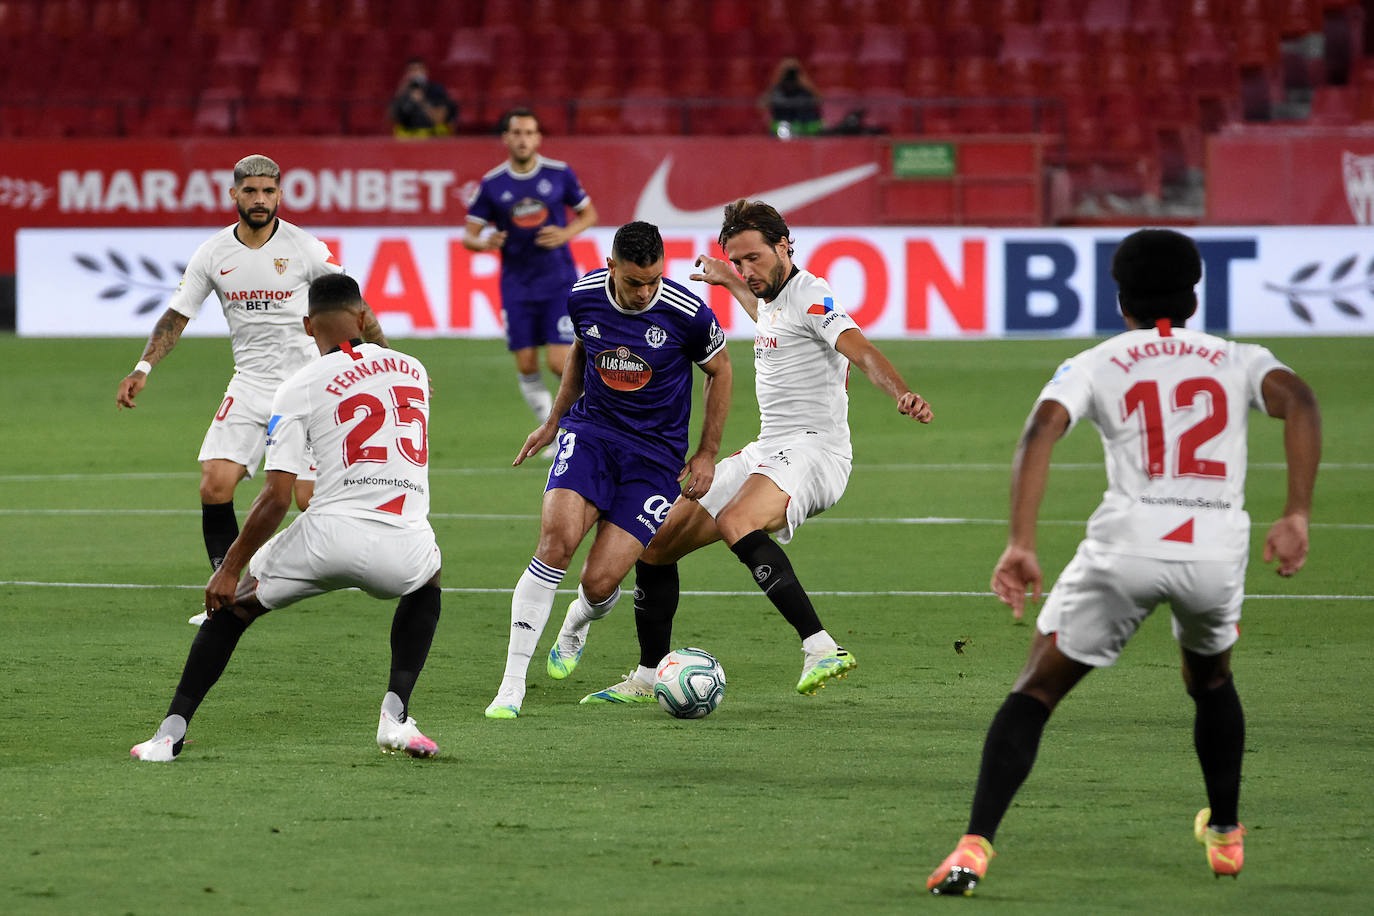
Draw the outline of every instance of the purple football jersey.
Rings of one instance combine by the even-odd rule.
[[[706,363],[725,346],[725,336],[710,308],[696,295],[666,277],[648,306],[640,312],[625,311],[616,304],[607,271],[599,268],[574,283],[567,303],[575,334],[585,347],[584,393],[565,416],[562,427],[570,431],[613,439],[628,448],[679,469],[686,456],[693,381],[693,365]]]
[[[566,245],[553,249],[540,248],[534,241],[539,229],[546,225],[567,226],[567,209],[583,207],[589,199],[571,168],[564,162],[538,157],[533,171],[523,174],[514,173],[508,161],[490,171],[483,177],[478,193],[468,209],[468,217],[509,233],[502,249],[501,295],[506,301],[545,298],[551,293],[564,291],[577,277],[570,251]]]

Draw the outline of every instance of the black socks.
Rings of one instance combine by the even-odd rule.
[[[987,733],[967,833],[979,835],[992,842],[998,826],[1017,791],[1031,771],[1044,727],[1050,715],[1050,709],[1038,699],[1022,693],[1011,693],[996,713]]]
[[[672,650],[671,641],[672,623],[679,601],[679,580],[677,564],[663,565],[652,565],[641,561],[636,562],[634,598],[635,621],[640,651],[640,665],[647,668],[656,668],[661,660]]]
[[[218,570],[229,548],[240,533],[232,501],[216,504],[202,504],[202,524],[204,541],[212,570]]]
[[[1238,799],[1245,731],[1243,710],[1232,679],[1228,677],[1227,681],[1215,689],[1191,693],[1195,703],[1194,743],[1202,770],[1211,812],[1210,823],[1218,825],[1238,824]]]
[[[436,630],[441,608],[441,592],[437,586],[425,585],[401,598],[395,611],[390,637],[392,658],[387,690],[399,696],[404,708],[398,720],[405,722],[409,699],[419,675],[424,666]]]
[[[168,710],[168,715],[180,715],[189,723],[199,704],[223,672],[241,636],[249,625],[227,608],[223,608],[215,613],[201,626],[194,639],[180,680]]]
[[[756,530],[739,539],[730,549],[750,570],[756,582],[788,622],[793,625],[802,640],[824,629],[805,591],[796,577],[790,562],[783,550],[763,530]]]

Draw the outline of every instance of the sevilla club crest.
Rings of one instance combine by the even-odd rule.
[[[279,275],[284,275],[289,265],[289,258],[274,258],[274,268]]]

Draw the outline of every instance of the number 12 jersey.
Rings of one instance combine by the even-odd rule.
[[[1036,402],[1053,400],[1067,408],[1071,426],[1086,417],[1101,433],[1109,486],[1100,505],[1088,521],[1087,539],[1104,550],[1180,561],[1236,559],[1248,555],[1250,520],[1243,507],[1247,464],[1248,409],[1265,410],[1260,386],[1268,372],[1288,369],[1265,348],[1182,328],[1172,328],[1162,327],[1123,332],[1063,362]]]

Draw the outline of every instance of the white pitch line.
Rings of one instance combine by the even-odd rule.
[[[947,517],[832,517],[824,516],[811,519],[807,523],[814,525],[849,524],[878,524],[912,526],[941,526],[964,525],[1006,526],[1006,519]],[[191,509],[23,508],[0,508],[0,516],[190,516],[201,517],[201,512]],[[540,516],[528,513],[453,513],[431,512],[428,518],[440,520],[481,521],[536,521]],[[1345,530],[1374,530],[1374,523],[1313,522],[1310,527],[1316,529]],[[1043,526],[1064,526],[1083,527],[1087,520],[1060,520],[1044,519],[1038,523]]]
[[[0,483],[26,483],[62,481],[160,480],[165,479],[179,480],[200,479],[200,471],[174,471],[170,472],[119,472],[97,473],[23,474],[0,475]],[[920,463],[898,464],[854,464],[853,471],[908,472],[975,471],[1010,473],[1010,462],[1004,463]],[[430,474],[437,475],[476,476],[529,473],[507,466],[496,467],[430,468]],[[1374,471],[1374,463],[1348,463],[1335,462],[1321,464],[1320,471]],[[1102,471],[1104,465],[1100,462],[1054,463],[1051,471]],[[1250,470],[1280,471],[1287,469],[1283,462],[1257,462],[1249,465]]]
[[[30,580],[0,580],[0,587],[61,588],[126,590],[154,590],[158,589],[204,591],[205,585],[117,583],[46,582]],[[808,590],[808,594],[829,597],[950,597],[993,598],[993,592],[948,590]],[[1374,601],[1374,595],[1284,594],[1254,594],[1245,596],[1246,600],[1335,601]],[[763,597],[758,590],[728,590],[700,591],[684,590],[680,594],[691,597]],[[440,591],[456,594],[481,595],[511,595],[511,588],[444,587]],[[559,589],[562,594],[576,594],[574,589]]]

